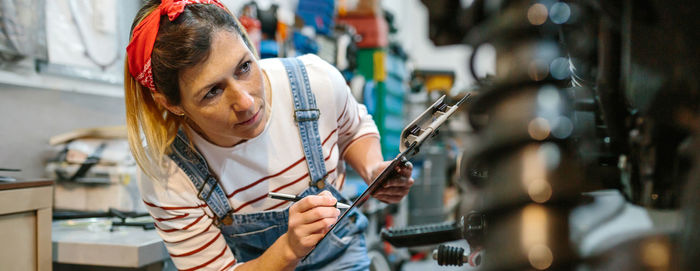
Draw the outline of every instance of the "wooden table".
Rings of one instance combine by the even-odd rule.
[[[0,247],[0,262],[3,270],[52,270],[52,249],[51,236],[53,181],[45,180],[34,181],[0,182],[0,239],[3,243]]]

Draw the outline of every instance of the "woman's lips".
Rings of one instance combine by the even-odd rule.
[[[237,123],[236,126],[247,126],[256,123],[259,118],[260,118],[260,114],[261,110],[259,109],[251,118],[245,121]]]

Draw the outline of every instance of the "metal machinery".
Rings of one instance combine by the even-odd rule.
[[[700,260],[700,176],[700,144],[697,137],[700,132],[700,89],[693,73],[699,71],[700,21],[694,13],[700,10],[700,2],[689,0],[666,1],[643,0],[499,0],[421,0],[429,10],[431,39],[438,45],[465,43],[473,47],[475,56],[483,45],[494,46],[497,55],[495,76],[479,78],[474,100],[468,107],[469,123],[475,131],[468,137],[471,143],[460,162],[461,184],[464,189],[461,206],[463,220],[450,225],[460,230],[459,237],[467,240],[472,250],[483,248],[482,270],[692,270]],[[576,237],[577,221],[572,219],[572,213],[595,202],[595,191],[614,188],[624,196],[624,202],[650,210],[675,210],[682,214],[683,227],[674,231],[634,236],[592,255],[580,254]],[[470,259],[460,249],[441,246],[436,255],[439,265],[461,265]],[[468,65],[475,76],[473,55]],[[590,222],[592,229],[605,221]],[[439,243],[449,238],[434,238]]]

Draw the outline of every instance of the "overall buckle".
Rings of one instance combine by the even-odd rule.
[[[326,180],[329,174],[328,171],[323,177],[316,181],[310,180],[309,185],[310,186],[314,186],[319,189],[322,190],[325,188],[326,184]]]
[[[296,109],[294,112],[294,118],[295,122],[312,121],[318,120],[320,116],[320,110],[318,109]]]
[[[232,224],[233,223],[233,219],[230,215],[234,212],[233,211],[229,211],[229,212],[225,214],[225,216],[220,218],[214,219],[214,225],[217,227],[221,226],[222,224],[228,226]]]
[[[227,225],[227,226],[232,224],[233,222],[233,220],[231,216],[231,212],[228,212],[223,218],[219,219],[221,225],[222,224]]]
[[[204,180],[202,184],[198,189],[197,197],[201,200],[207,202],[213,193],[213,188],[208,191],[207,195],[203,197],[202,194],[202,193],[208,182],[208,180],[213,176],[209,175],[204,179]]]

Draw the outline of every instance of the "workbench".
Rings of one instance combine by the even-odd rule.
[[[163,242],[155,230],[145,230],[139,227],[131,227],[119,226],[110,231],[110,218],[87,218],[85,219],[59,220],[53,222],[52,231],[52,238],[54,251],[53,260],[57,270],[163,270],[163,261],[170,259]]]
[[[0,182],[0,239],[3,243],[0,247],[0,260],[2,270],[51,270],[51,258],[52,252],[51,241],[51,214],[53,181],[26,181]]]

